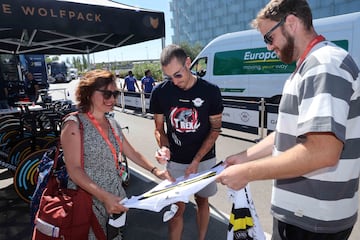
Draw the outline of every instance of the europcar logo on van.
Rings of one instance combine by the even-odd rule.
[[[267,48],[250,48],[248,49],[234,50],[219,52],[215,53],[214,58],[213,76],[230,75],[257,74],[279,74],[284,73],[289,74],[294,71],[296,66],[295,62],[291,64],[286,64],[280,61],[275,52],[266,50]],[[333,41],[333,42],[348,51],[348,41],[346,40]]]
[[[275,52],[269,51],[265,48],[254,48],[252,49],[233,50],[231,51],[219,52],[215,54],[214,65],[214,75],[230,75],[253,74],[267,74],[288,73],[292,73],[295,68],[295,63],[291,64],[285,64],[280,61],[277,56]]]

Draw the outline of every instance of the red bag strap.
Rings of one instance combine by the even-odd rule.
[[[52,167],[55,172],[57,165],[58,161],[58,157],[60,153],[60,149],[61,145],[60,140],[59,140],[56,147],[56,150],[54,158],[53,167]]]
[[[106,236],[96,216],[92,210],[91,223],[91,228],[92,228],[95,235],[98,240],[106,240]],[[79,123],[79,127],[81,136],[81,163],[83,169],[84,167],[84,132],[83,125],[81,121],[77,112],[73,114],[77,117]],[[90,194],[86,192],[86,193],[90,195]]]
[[[83,169],[84,167],[84,135],[83,137],[84,133],[83,125],[80,119],[78,112],[77,112],[74,114],[77,118],[79,123],[79,127],[81,138],[81,165]]]
[[[105,240],[107,239],[105,234],[104,231],[99,223],[99,222],[97,218],[93,212],[92,211],[91,222],[91,227],[97,239],[98,240]]]

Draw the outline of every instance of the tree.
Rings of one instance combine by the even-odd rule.
[[[198,54],[199,54],[203,47],[199,42],[195,43],[196,44],[192,46],[188,43],[184,42],[182,43],[180,43],[180,45],[185,51],[187,53],[191,60],[194,60]]]
[[[82,55],[82,64],[84,69],[88,69],[89,65],[88,67],[88,62],[86,56],[84,55]]]
[[[79,71],[80,72],[84,71],[83,70],[83,67],[80,60],[80,57],[77,57],[73,56],[72,59],[72,63],[73,67],[77,68]]]
[[[161,81],[163,77],[162,78],[162,73],[160,63],[158,62],[154,62],[150,63],[146,62],[144,63],[138,64],[134,64],[133,73],[136,78],[140,80],[145,74],[145,71],[149,69],[150,70],[155,81]]]
[[[59,56],[46,56],[45,60],[47,64],[48,63],[49,63],[53,61],[58,61],[59,60]]]

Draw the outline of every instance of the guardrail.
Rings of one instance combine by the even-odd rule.
[[[51,89],[48,89],[47,91],[50,96],[51,92],[62,91],[64,95],[64,100],[68,100],[67,97],[67,91],[66,93],[67,88],[55,88]]]
[[[129,92],[121,90],[121,93],[118,99],[117,104],[119,106],[124,110],[125,109],[140,111],[144,114],[149,113],[150,94],[141,92]]]
[[[222,119],[222,127],[243,132],[253,134],[259,137],[252,142],[260,140],[275,130],[277,120],[278,104],[272,104],[268,103],[262,98],[258,101],[248,101],[229,99],[224,98],[223,101],[224,109]],[[121,107],[123,110],[127,109],[139,111],[143,114],[149,113],[149,108],[150,94],[135,92],[122,91],[117,101],[117,105]]]

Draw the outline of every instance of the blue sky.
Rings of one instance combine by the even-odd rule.
[[[161,43],[161,39],[158,39],[128,46],[126,46],[110,50],[96,53],[90,55],[90,60],[92,63],[95,59],[95,63],[131,60],[146,59],[148,58],[151,59],[159,58],[162,48]],[[165,34],[166,32],[165,41],[165,45],[171,44],[171,36],[173,35],[173,31],[170,25],[170,19],[172,18],[172,14],[170,11],[169,0],[114,0],[114,1],[129,5],[147,9],[156,10],[164,12],[165,16]],[[72,59],[73,56],[82,56],[80,55],[61,55],[60,59],[64,61],[68,58]]]

